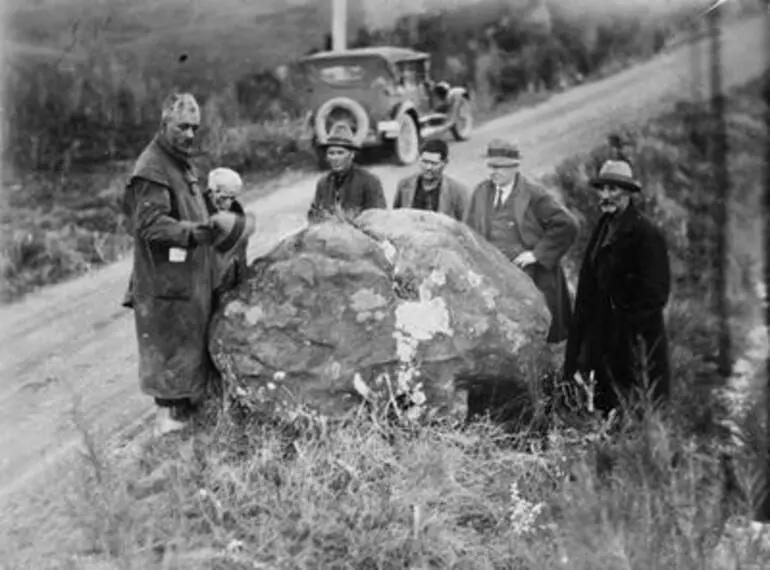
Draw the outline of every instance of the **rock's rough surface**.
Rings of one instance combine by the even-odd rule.
[[[351,223],[335,220],[306,228],[282,241],[270,254],[251,263],[246,283],[230,297],[211,325],[210,350],[228,391],[238,399],[273,410],[296,401],[329,416],[338,416],[367,399],[402,395],[411,399],[413,415],[447,413],[457,391],[472,382],[499,380],[520,383],[524,389],[531,376],[530,367],[543,349],[549,318],[542,297],[529,278],[468,227],[442,214],[403,209],[366,211]]]

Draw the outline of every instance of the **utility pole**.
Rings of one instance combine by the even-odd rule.
[[[764,220],[764,249],[765,313],[766,329],[770,337],[770,274],[770,0],[765,0],[765,52],[769,62],[765,70],[764,81],[765,123],[766,130],[765,143],[765,165],[763,210]],[[765,460],[765,477],[764,498],[758,509],[756,520],[763,522],[770,522],[770,353],[766,358],[766,386],[765,390],[766,408],[766,436],[764,444]]]
[[[730,328],[727,298],[726,274],[727,234],[727,202],[729,191],[729,177],[727,159],[727,140],[725,110],[725,98],[722,87],[721,2],[716,2],[708,12],[711,43],[711,108],[712,112],[711,147],[712,153],[711,160],[714,167],[714,185],[713,218],[716,228],[716,249],[713,260],[715,308],[719,324],[718,339],[718,369],[723,378],[728,378],[732,372]]]
[[[347,45],[347,0],[331,0],[332,4],[332,51],[342,51],[346,49]]]

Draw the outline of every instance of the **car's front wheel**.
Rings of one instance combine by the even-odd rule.
[[[414,163],[417,159],[419,155],[420,135],[418,126],[412,117],[407,114],[403,114],[398,118],[399,128],[398,135],[394,142],[393,154],[396,161],[399,165],[408,165]]]

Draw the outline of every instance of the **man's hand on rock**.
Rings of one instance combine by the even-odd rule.
[[[537,262],[537,260],[532,251],[524,251],[515,258],[513,262],[516,266],[520,268],[524,268]]]

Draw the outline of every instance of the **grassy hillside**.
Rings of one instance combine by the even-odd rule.
[[[757,497],[758,447],[728,448],[716,425],[719,406],[710,390],[719,384],[713,369],[714,319],[704,297],[709,285],[700,254],[710,243],[699,208],[709,196],[709,166],[703,154],[704,108],[685,106],[641,128],[628,129],[626,149],[645,187],[645,210],[666,229],[675,265],[676,292],[668,312],[674,375],[677,380],[676,417],[649,414],[645,423],[610,437],[601,425],[586,423],[581,429],[553,428],[550,449],[525,455],[522,441],[511,440],[489,424],[462,429],[449,425],[405,429],[389,426],[380,418],[363,418],[335,427],[260,418],[251,423],[229,415],[187,437],[141,448],[141,461],[118,465],[93,446],[83,479],[74,528],[81,529],[92,557],[134,568],[358,568],[482,569],[495,568],[614,570],[618,568],[723,568],[767,566],[770,552],[738,542],[733,553],[725,549],[726,529],[731,516],[748,514],[748,501]],[[732,300],[736,306],[756,304],[750,287],[757,278],[760,181],[763,127],[759,82],[732,93],[729,106],[733,194],[732,255],[738,277],[745,273],[748,287],[735,286]],[[585,184],[609,149],[603,147],[559,165],[552,181],[562,187],[572,208],[589,224],[596,218],[594,195]],[[725,448],[735,455],[735,480],[728,478],[720,456]],[[750,443],[757,444],[757,423],[747,423]],[[573,263],[580,258],[582,243],[571,255]]]

